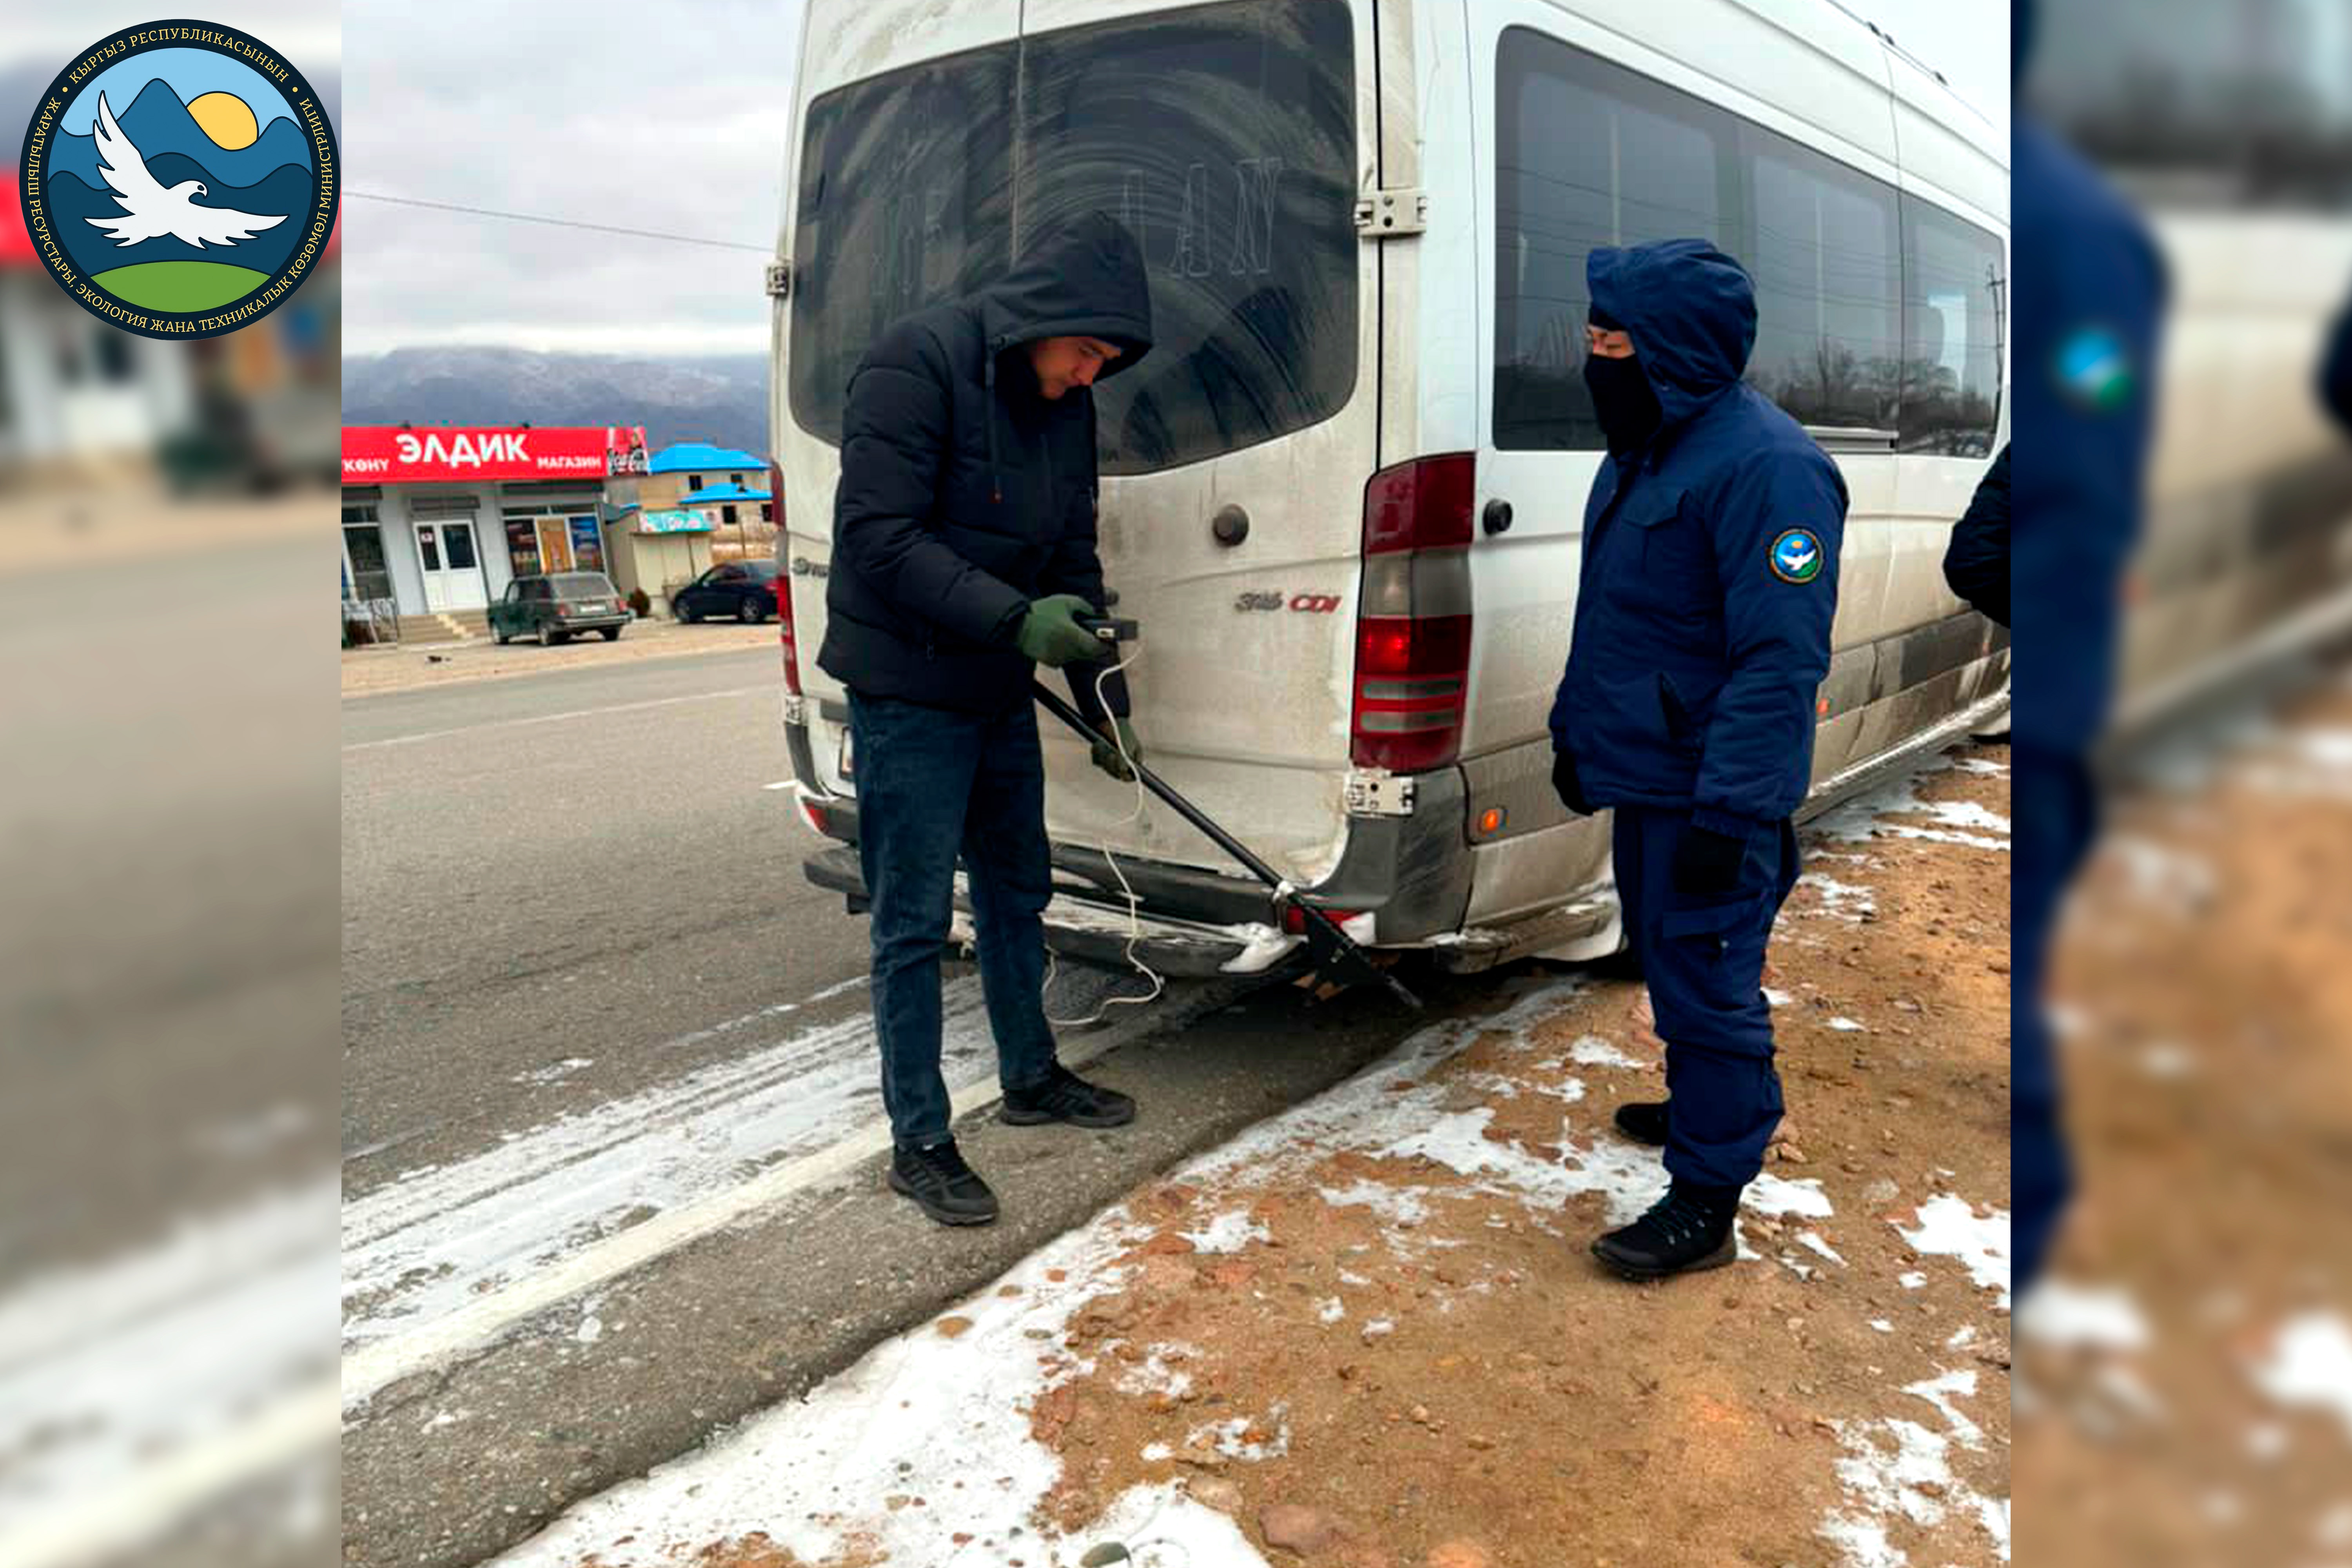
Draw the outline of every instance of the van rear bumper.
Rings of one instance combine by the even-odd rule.
[[[1112,968],[1126,968],[1129,955],[1163,976],[1200,977],[1286,973],[1304,967],[1305,944],[1262,921],[1217,926],[1139,912],[1131,921],[1123,901],[1114,906],[1066,889],[1050,902],[1044,915],[1046,944],[1054,952],[1081,963]],[[816,886],[843,893],[854,912],[866,909],[867,893],[855,847],[839,846],[818,851],[804,863],[804,875]],[[954,900],[959,915],[971,915],[969,896],[960,879]]]
[[[1418,945],[1435,934],[1459,931],[1468,907],[1473,867],[1465,833],[1465,785],[1456,768],[1415,776],[1416,802],[1411,816],[1351,816],[1340,862],[1328,878],[1302,893],[1313,904],[1370,918],[1365,945]],[[1142,918],[1168,928],[1168,940],[1188,947],[1208,941],[1209,931],[1232,950],[1206,971],[1215,973],[1235,956],[1255,963],[1259,950],[1232,933],[1236,927],[1278,934],[1282,920],[1269,889],[1249,877],[1120,856],[1116,868],[1099,848],[1056,841],[1051,850],[1056,881],[1066,891],[1045,915],[1055,948],[1079,957],[1099,950],[1109,963],[1121,963],[1127,938],[1128,909],[1120,878],[1135,893]],[[843,849],[820,851],[806,863],[805,875],[816,885],[842,892],[860,910],[866,893],[857,867],[858,805],[854,796],[827,795],[817,787],[805,725],[787,724],[787,737],[811,823]],[[1104,910],[1118,922],[1108,938],[1093,929]],[[1167,973],[1192,973],[1182,954],[1172,954]],[[1246,825],[1235,825],[1246,844]]]

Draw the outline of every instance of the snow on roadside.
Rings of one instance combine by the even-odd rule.
[[[1074,1317],[1093,1298],[1126,1288],[1137,1267],[1118,1262],[1152,1232],[1122,1205],[1051,1244],[937,1322],[887,1342],[804,1399],[754,1417],[696,1453],[577,1507],[540,1536],[497,1560],[505,1568],[572,1568],[593,1552],[615,1564],[764,1533],[765,1543],[811,1561],[859,1551],[893,1563],[953,1563],[938,1543],[962,1534],[981,1562],[993,1562],[1030,1536],[1032,1511],[1057,1479],[1060,1460],[1032,1436],[1030,1410],[1061,1384],[1097,1370],[1057,1352]],[[1265,1232],[1248,1214],[1247,1193],[1343,1151],[1405,1165],[1425,1159],[1433,1179],[1423,1186],[1367,1180],[1323,1194],[1328,1203],[1368,1203],[1387,1222],[1419,1223],[1434,1194],[1515,1202],[1542,1220],[1579,1193],[1601,1193],[1613,1224],[1634,1217],[1664,1186],[1655,1154],[1608,1138],[1552,1161],[1483,1136],[1493,1109],[1447,1110],[1450,1083],[1431,1080],[1435,1068],[1481,1039],[1533,1056],[1531,1031],[1580,991],[1570,979],[1535,988],[1496,1016],[1433,1024],[1362,1072],[1169,1174],[1169,1183],[1221,1190],[1218,1217],[1190,1238],[1205,1251],[1236,1249]],[[1262,1562],[1229,1521],[1160,1486],[1128,1492],[1084,1542],[1162,1538],[1190,1546],[1195,1562],[1251,1568]],[[1754,1213],[1827,1217],[1832,1210],[1818,1182],[1765,1176],[1749,1192]],[[1276,1410],[1273,1442],[1252,1447],[1223,1429],[1202,1436],[1241,1463],[1266,1460],[1283,1449]],[[1594,1036],[1572,1047],[1579,1064],[1641,1066]],[[1171,1385],[1179,1376],[1155,1346],[1139,1380]]]

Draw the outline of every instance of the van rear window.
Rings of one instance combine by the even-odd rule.
[[[1105,473],[1136,474],[1202,460],[1277,437],[1329,417],[1347,403],[1357,381],[1360,246],[1352,226],[1356,154],[1352,26],[1346,0],[1238,0],[1036,36],[855,83],[815,100],[809,111],[798,185],[790,402],[802,427],[837,443],[847,382],[866,347],[896,319],[995,282],[1026,245],[1089,210],[1108,211],[1135,234],[1151,272],[1156,346],[1141,365],[1096,391]]]

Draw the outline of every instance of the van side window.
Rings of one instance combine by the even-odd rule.
[[[1990,457],[2000,408],[2002,341],[2006,326],[2007,275],[2003,245],[1996,237],[1907,194],[1902,200],[1907,294],[1906,304],[1906,374],[1900,423],[1902,451],[1968,457]]]
[[[1899,353],[1901,258],[1895,192],[1882,183],[1767,131],[1751,127],[1747,133],[1755,237],[1739,258],[1749,267],[1758,290],[1759,331],[1746,378],[1802,425],[1885,431],[1893,429],[1903,392],[1904,361]]]
[[[1930,240],[1914,243],[1908,205],[1889,184],[1718,107],[1527,28],[1505,31],[1497,60],[1496,329],[1493,437],[1499,449],[1600,449],[1603,444],[1582,380],[1586,259],[1591,248],[1685,237],[1708,237],[1741,259],[1756,280],[1759,329],[1747,379],[1807,426],[1895,432],[1906,405],[1944,396],[1937,369],[1952,370],[1965,385],[1976,360],[1956,349],[1922,354],[1925,328],[1906,331],[1906,269]],[[1925,416],[1938,428],[1975,420],[1983,409],[1973,402],[1965,419],[1954,410]],[[1984,360],[1981,391],[1998,397],[1998,354]],[[1960,323],[1967,332],[1991,325],[1990,314]]]
[[[1737,153],[1736,121],[1700,101],[1530,30],[1514,27],[1502,36],[1497,75],[1497,323],[1495,438],[1504,449],[1599,449],[1604,445],[1580,374],[1587,310],[1585,259],[1591,247],[1693,235],[1729,246],[1726,219]]]

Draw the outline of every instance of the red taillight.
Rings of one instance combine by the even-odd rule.
[[[1303,936],[1307,930],[1307,918],[1296,904],[1286,904],[1282,912],[1283,929],[1287,935]],[[1344,928],[1347,922],[1357,918],[1362,912],[1318,906],[1331,921]]]
[[[778,572],[774,581],[782,656],[788,692],[796,696],[803,693],[797,666],[796,638],[792,596],[788,534],[786,530],[782,482],[780,466],[772,462],[768,467],[769,488],[779,548]]]
[[[829,836],[829,822],[825,808],[804,793],[801,798],[801,806],[804,818],[819,836]]]
[[[1471,541],[1475,458],[1470,454],[1453,454],[1409,462],[1376,474],[1367,486],[1363,522],[1364,586],[1360,596],[1351,750],[1356,765],[1401,772],[1424,771],[1452,763],[1459,753],[1468,684],[1473,621],[1466,552]]]
[[[1469,546],[1473,539],[1472,505],[1475,484],[1475,458],[1470,453],[1434,457],[1401,464],[1375,474],[1367,485],[1364,510],[1363,550],[1366,556],[1413,550]]]

